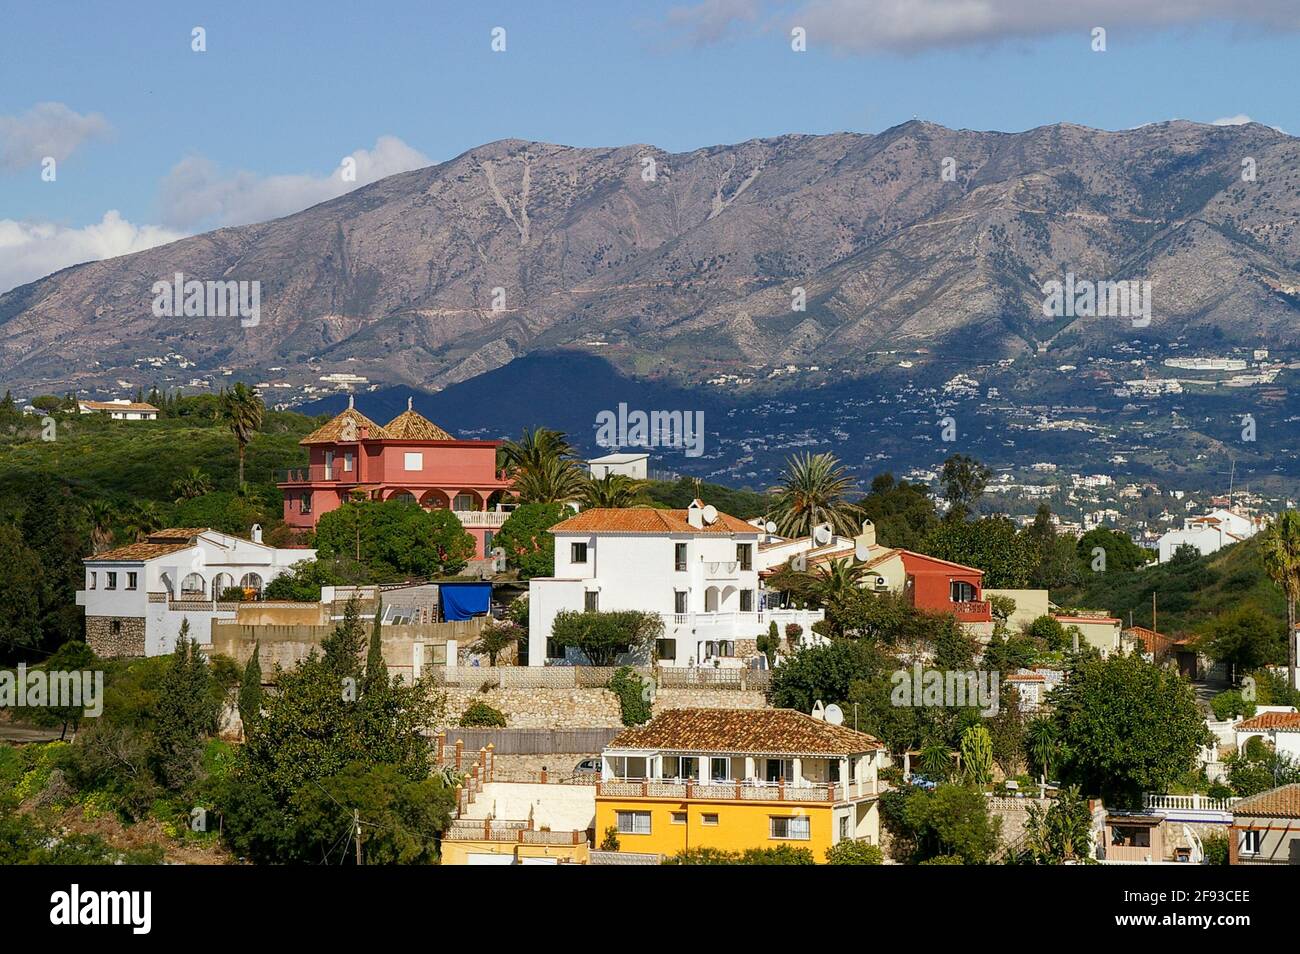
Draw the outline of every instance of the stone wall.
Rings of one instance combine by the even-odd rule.
[[[124,657],[143,657],[145,653],[145,618],[120,617],[86,616],[86,643],[96,655],[103,658]]]
[[[557,689],[553,688],[492,688],[485,692],[470,687],[446,687],[448,723],[454,723],[472,702],[481,701],[504,713],[510,728],[559,728],[622,727],[621,711],[616,697],[608,690],[592,688]],[[766,700],[762,692],[699,688],[665,688],[658,691],[654,704],[654,713],[669,709],[694,708],[731,708],[750,709],[765,708]]]
[[[703,708],[758,709],[768,707],[764,693],[751,690],[747,691],[701,688],[664,688],[659,690],[655,698],[654,709],[655,714],[667,709]]]

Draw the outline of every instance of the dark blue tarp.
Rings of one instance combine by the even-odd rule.
[[[467,620],[475,616],[485,614],[489,611],[491,596],[491,583],[444,583],[439,585],[443,620],[448,621]]]

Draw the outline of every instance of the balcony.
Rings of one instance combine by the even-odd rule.
[[[723,800],[826,804],[877,796],[883,788],[877,780],[834,783],[799,783],[768,782],[756,779],[702,783],[692,779],[612,779],[599,781],[596,787],[597,798],[657,798],[677,801],[688,799],[715,801]]]
[[[454,510],[453,513],[465,528],[500,528],[509,516],[510,512],[492,511],[468,511]]]
[[[340,466],[319,464],[293,468],[277,471],[276,480],[277,484],[303,484],[340,481],[346,478],[353,478],[354,471],[344,472]]]
[[[807,633],[813,624],[824,619],[824,610],[812,610],[774,609],[754,612],[733,612],[661,613],[666,628],[687,627],[695,631],[697,635],[711,634],[739,638],[752,638],[775,621],[780,628],[792,623],[800,625]]]
[[[973,623],[978,622],[991,622],[992,618],[990,601],[964,601],[952,603],[952,611],[959,622]]]

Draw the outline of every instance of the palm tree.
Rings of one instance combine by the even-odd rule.
[[[816,569],[805,592],[805,597],[817,605],[825,607],[859,589],[861,580],[866,572],[865,564],[856,563],[850,558],[832,560]]]
[[[520,500],[526,503],[566,502],[580,498],[584,489],[584,474],[571,459],[550,458],[513,472],[514,489]]]
[[[86,515],[90,525],[90,536],[93,553],[99,553],[105,550],[112,543],[114,536],[114,526],[117,521],[118,516],[111,504],[101,499],[93,499],[86,504]]]
[[[220,413],[238,442],[238,481],[241,487],[244,483],[244,472],[245,450],[253,435],[262,425],[265,407],[260,397],[242,382],[237,382],[231,390],[222,392],[220,396]]]
[[[1297,659],[1296,650],[1296,604],[1300,594],[1300,514],[1293,510],[1283,511],[1262,536],[1261,551],[1264,568],[1274,583],[1282,589],[1287,601],[1288,686],[1295,687]]]
[[[847,502],[844,498],[854,484],[836,457],[829,453],[815,455],[807,453],[790,457],[780,484],[772,490],[774,497],[772,515],[779,534],[789,537],[809,536],[817,525],[828,523],[836,534],[851,536],[857,533],[864,515],[860,507]]]
[[[1029,753],[1036,765],[1040,767],[1044,781],[1050,777],[1050,766],[1059,746],[1059,734],[1057,724],[1049,717],[1041,716],[1030,721],[1026,733]]]
[[[150,534],[161,528],[162,524],[161,514],[156,503],[152,501],[137,502],[124,516],[123,523],[128,538],[136,542],[141,542]]]
[[[212,488],[210,478],[198,467],[190,467],[183,476],[174,481],[172,485],[172,491],[176,496],[176,504],[207,494]]]
[[[925,742],[920,749],[918,761],[926,777],[936,781],[945,781],[952,772],[952,753],[948,746],[942,741],[935,739],[930,739]]]
[[[546,460],[575,457],[575,451],[568,441],[564,433],[541,427],[530,430],[524,429],[520,441],[506,440],[499,449],[499,465],[507,470],[518,470],[538,466]]]
[[[637,494],[636,482],[624,475],[618,474],[608,474],[600,480],[590,476],[585,480],[581,493],[581,503],[586,508],[626,508],[632,506]]]

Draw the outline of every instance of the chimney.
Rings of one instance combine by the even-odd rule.
[[[856,541],[860,548],[865,548],[869,549],[876,546],[876,532],[874,524],[871,520],[867,519],[863,521],[862,532],[857,536]]]
[[[687,519],[690,526],[699,529],[703,528],[702,502],[697,499],[693,500],[687,511]]]
[[[254,543],[262,543],[262,528],[260,524],[253,524],[251,530],[251,538]]]

